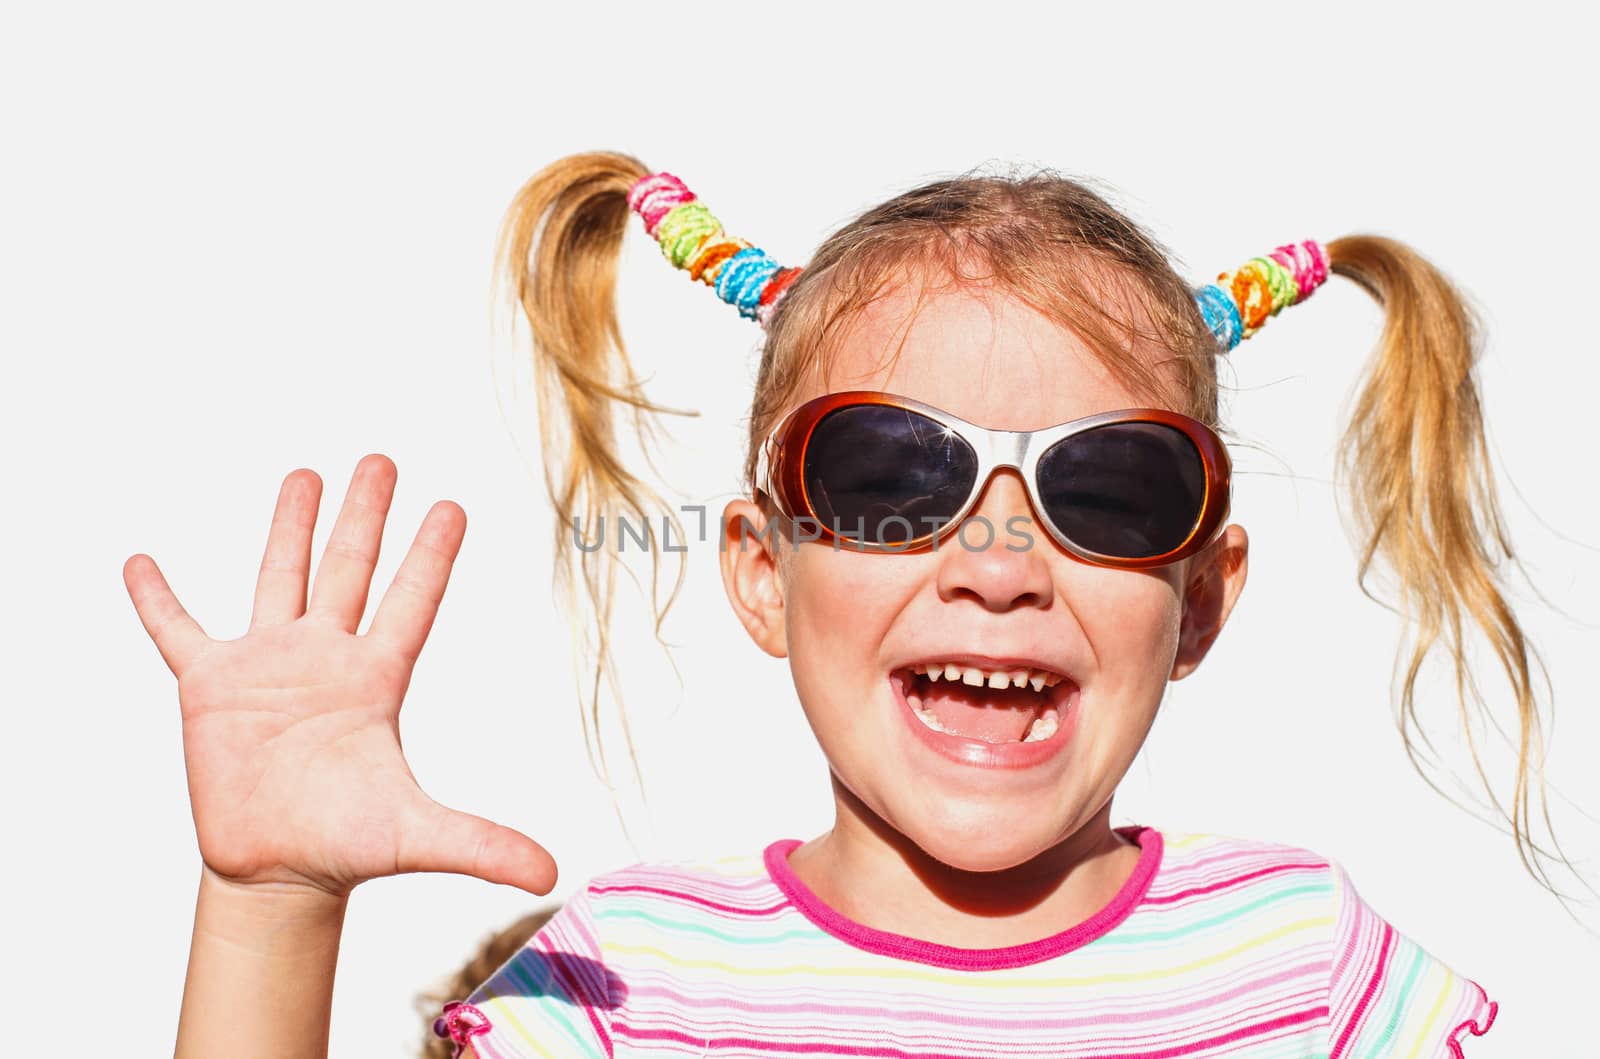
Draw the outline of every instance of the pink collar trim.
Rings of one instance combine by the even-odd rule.
[[[798,878],[788,863],[788,856],[803,843],[796,839],[778,840],[765,849],[764,860],[769,876],[792,905],[813,924],[834,937],[866,952],[952,969],[977,971],[1015,968],[1041,962],[1075,950],[1109,932],[1127,918],[1142,901],[1156,873],[1162,857],[1163,842],[1160,832],[1151,827],[1129,826],[1114,829],[1140,846],[1140,858],[1128,879],[1108,903],[1084,921],[1061,932],[1036,941],[1005,947],[973,949],[942,945],[872,928],[853,921],[828,906]]]

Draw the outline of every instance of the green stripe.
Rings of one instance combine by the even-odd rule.
[[[1101,947],[1117,947],[1154,941],[1167,941],[1183,938],[1192,933],[1224,924],[1284,899],[1306,895],[1327,895],[1333,890],[1330,883],[1310,883],[1271,893],[1221,914],[1184,924],[1169,930],[1135,933],[1122,930],[1114,931],[1096,939],[1091,945]]]
[[[1397,990],[1387,989],[1384,999],[1388,1015],[1386,1023],[1379,1037],[1365,1046],[1364,1054],[1381,1057],[1392,1054],[1391,1043],[1395,1037],[1398,1025],[1407,1008],[1410,997],[1423,964],[1423,950],[1411,944],[1408,948],[1410,955],[1410,960],[1403,985]]]
[[[808,924],[805,928],[773,934],[759,934],[739,935],[730,933],[711,927],[685,921],[663,918],[651,911],[632,909],[596,909],[595,916],[596,921],[627,920],[640,920],[653,928],[672,931],[683,934],[696,934],[741,947],[757,946],[771,943],[815,939],[821,936],[818,930]]]
[[[1331,883],[1321,882],[1289,887],[1269,893],[1222,913],[1165,930],[1141,932],[1115,931],[1094,940],[1093,946],[1119,948],[1126,946],[1178,940],[1202,931],[1227,925],[1233,921],[1283,901],[1305,896],[1328,896],[1333,890]],[[641,909],[615,908],[596,908],[593,917],[598,921],[637,921],[655,929],[689,935],[697,935],[741,948],[817,939],[820,932],[813,926],[770,934],[740,935],[699,923],[662,917],[658,912]]]
[[[506,981],[518,987],[515,992],[494,994],[500,999],[511,1004],[520,1021],[531,1017],[538,1020],[538,1030],[553,1026],[563,1032],[573,1045],[586,1053],[593,1043],[592,1032],[586,1017],[578,1018],[579,1006],[554,977],[553,967],[542,959],[536,962],[518,956],[488,983],[493,988]],[[544,973],[536,976],[526,973],[529,963]],[[542,1032],[538,1043],[545,1043]]]

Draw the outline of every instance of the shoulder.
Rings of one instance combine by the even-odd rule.
[[[1151,889],[1152,895],[1162,895],[1170,899],[1183,895],[1196,896],[1265,888],[1308,897],[1319,894],[1330,900],[1336,889],[1337,863],[1314,850],[1285,843],[1222,834],[1191,832],[1162,832],[1162,859]]]
[[[1337,918],[1337,867],[1330,859],[1313,850],[1284,843],[1211,833],[1163,833],[1160,861],[1139,905],[1139,915],[1159,919],[1161,930],[1179,932],[1185,940],[1231,954],[1229,958],[1245,961],[1289,960],[1304,968],[1329,961]]]
[[[1325,971],[1330,1059],[1353,1059],[1401,1054],[1437,1059],[1463,1059],[1462,1040],[1488,1032],[1499,1008],[1475,981],[1459,973],[1395,927],[1366,902],[1340,861],[1314,850],[1292,844],[1208,833],[1163,833],[1162,865],[1146,899],[1157,906],[1208,905],[1249,911],[1250,930],[1297,935],[1311,940]]]
[[[465,1043],[488,1043],[481,1053],[515,1057],[548,1055],[611,1056],[612,1017],[627,1005],[626,958],[630,950],[657,945],[663,931],[702,929],[697,917],[746,915],[771,906],[778,892],[768,876],[761,852],[722,858],[643,862],[598,875],[571,894],[543,927],[461,1002],[448,1006],[435,1033]]]
[[[671,861],[637,862],[593,878],[581,893],[588,914],[601,923],[656,917],[672,918],[691,917],[743,918],[772,912],[782,901],[782,894],[768,872],[763,850],[720,857],[688,857]]]
[[[541,952],[573,952],[598,961],[613,941],[625,942],[679,923],[708,918],[746,918],[778,912],[783,896],[766,869],[763,851],[721,857],[644,861],[596,875],[574,893],[522,952],[525,959],[539,958]]]
[[[1498,1006],[1477,982],[1452,968],[1379,914],[1363,898],[1343,866],[1334,861],[1335,914],[1329,1004],[1331,1059],[1371,1055],[1405,1054],[1463,1059],[1462,1040],[1487,1033],[1497,1015]]]
[[[613,906],[630,902],[662,902],[688,904],[728,904],[736,907],[767,899],[777,890],[767,871],[763,852],[749,852],[712,859],[694,858],[641,862],[599,875],[591,879],[582,892],[591,907]]]

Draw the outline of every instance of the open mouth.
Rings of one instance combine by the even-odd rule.
[[[988,668],[955,661],[932,661],[903,667],[893,673],[912,712],[923,725],[936,732],[989,744],[1046,742],[1059,731],[1075,683],[1060,673],[1032,667]]]

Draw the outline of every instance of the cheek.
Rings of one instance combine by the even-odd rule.
[[[1178,647],[1182,610],[1177,588],[1161,576],[1121,572],[1105,578],[1101,590],[1085,596],[1093,603],[1078,609],[1077,617],[1092,647],[1097,665],[1096,678],[1103,691],[1134,695],[1153,695],[1157,701],[1169,677]]]
[[[916,592],[923,565],[913,556],[873,556],[808,542],[789,561],[785,590],[785,621],[791,670],[802,704],[815,723],[833,712],[835,704],[846,709],[884,675],[880,650],[898,615]]]
[[[853,643],[857,653],[868,650],[881,639],[881,635],[915,589],[919,564],[905,556],[885,557],[833,549],[825,545],[809,543],[803,545],[788,561],[785,588],[785,618],[791,639],[804,641],[796,646],[804,650],[807,643]]]

